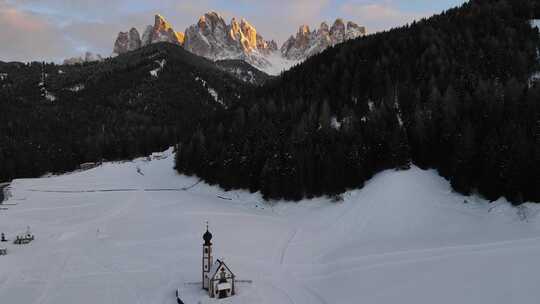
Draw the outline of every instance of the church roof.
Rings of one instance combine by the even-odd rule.
[[[211,267],[208,274],[209,278],[212,279],[217,275],[218,271],[222,265],[226,268],[228,272],[230,272],[234,277],[234,274],[229,268],[226,264],[226,263],[218,259],[217,259]]]

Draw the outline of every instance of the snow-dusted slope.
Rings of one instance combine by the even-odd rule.
[[[0,298],[2,303],[39,303],[43,304],[86,303],[175,303],[174,290],[179,287],[185,303],[449,303],[538,303],[540,291],[537,287],[540,270],[540,223],[537,206],[528,204],[521,208],[514,208],[502,201],[491,204],[475,197],[463,197],[452,192],[448,184],[435,173],[414,168],[404,172],[386,171],[376,176],[363,189],[345,193],[343,203],[334,203],[321,199],[292,203],[263,203],[259,195],[240,191],[228,192],[197,182],[196,178],[178,176],[173,169],[173,154],[169,151],[146,159],[120,163],[107,163],[95,169],[50,178],[15,180],[11,186],[8,210],[0,210],[0,231],[11,237],[30,226],[37,239],[29,245],[18,247],[8,243],[9,256],[0,256]],[[253,284],[239,283],[237,296],[226,300],[210,300],[195,282],[200,280],[202,234],[205,220],[209,221],[212,232],[215,258],[224,258],[240,280],[253,280]]]
[[[540,19],[533,19],[535,20],[531,20],[531,24],[533,27],[540,28]]]

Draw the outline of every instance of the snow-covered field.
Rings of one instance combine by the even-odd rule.
[[[30,226],[37,239],[27,246],[0,243],[8,248],[9,255],[0,257],[0,304],[175,303],[174,292],[179,287],[184,303],[401,303],[449,303],[540,303],[540,209],[531,203],[517,209],[502,201],[491,204],[474,197],[463,197],[452,192],[448,184],[434,172],[414,168],[401,172],[387,171],[378,175],[362,189],[345,193],[343,203],[331,203],[326,198],[294,203],[264,203],[259,195],[240,191],[228,192],[200,183],[196,179],[177,175],[173,169],[173,154],[168,151],[162,154],[155,154],[152,160],[140,159],[132,162],[107,163],[93,170],[39,179],[15,180],[11,186],[8,210],[0,210],[0,230],[10,238]],[[238,296],[223,300],[211,300],[200,290],[202,238],[206,219],[213,234],[215,258],[223,258],[240,280],[253,280],[252,284],[238,284]]]

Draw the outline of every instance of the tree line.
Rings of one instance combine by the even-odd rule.
[[[223,72],[211,62],[191,54],[172,44],[155,44],[143,49],[100,62],[71,65],[38,62],[24,63],[0,63],[0,72],[6,76],[0,78],[0,182],[22,177],[37,177],[49,172],[53,173],[70,171],[78,168],[81,163],[105,160],[122,160],[151,154],[156,151],[164,150],[193,132],[199,121],[211,118],[214,112],[223,108],[201,83],[201,79],[221,93],[220,97],[224,103],[232,102],[249,87]],[[158,69],[164,63],[156,78],[149,72]]]
[[[362,187],[364,182],[381,170],[409,168],[411,162],[422,168],[433,168],[450,181],[454,189],[465,194],[477,192],[492,200],[504,196],[516,204],[526,201],[540,202],[540,85],[530,77],[539,70],[540,33],[530,23],[531,18],[540,17],[536,0],[473,0],[459,7],[397,29],[365,37],[339,45],[311,58],[246,96],[235,106],[199,126],[196,131],[178,144],[176,167],[179,172],[197,175],[226,189],[239,188],[261,191],[265,198],[298,200],[304,197],[338,194],[350,188]]]

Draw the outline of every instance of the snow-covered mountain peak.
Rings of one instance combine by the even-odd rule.
[[[256,28],[245,19],[232,18],[231,22],[227,24],[223,17],[219,14],[215,12],[210,12],[200,17],[198,23],[189,27],[185,33],[185,49],[197,55],[205,57],[213,60],[232,59],[239,59],[244,60],[257,67],[263,69],[271,64],[266,57],[271,53],[277,51],[277,44],[273,41],[267,41],[257,32]]]
[[[285,42],[281,48],[282,56],[290,60],[304,60],[309,57],[321,52],[330,46],[331,46],[365,35],[366,31],[365,27],[361,27],[353,22],[344,23],[343,19],[336,19],[331,28],[326,22],[322,22],[319,28],[311,31],[308,25],[302,25],[297,32],[296,36],[292,36]]]
[[[297,35],[298,36],[309,36],[307,35],[311,34],[310,27],[307,25],[301,25],[299,28]]]
[[[318,29],[313,30],[307,25],[300,26],[295,36],[291,36],[279,49],[276,41],[265,39],[249,21],[244,18],[232,18],[228,24],[222,15],[215,11],[211,11],[199,17],[198,22],[190,26],[183,32],[176,32],[171,24],[160,14],[155,14],[154,25],[148,25],[141,38],[137,29],[132,28],[129,32],[120,32],[114,46],[114,54],[121,54],[156,42],[168,42],[182,46],[188,51],[200,56],[213,60],[222,60],[226,59],[243,60],[259,69],[272,74],[278,73],[303,60],[322,51],[328,47],[364,35],[366,29],[352,22],[346,22],[342,19],[338,19],[330,26],[323,21]]]

